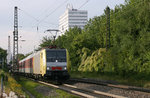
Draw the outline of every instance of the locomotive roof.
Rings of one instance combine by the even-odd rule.
[[[45,49],[46,50],[58,51],[61,50],[67,50],[65,49],[54,49],[45,48],[41,49],[41,50],[34,53],[33,53],[25,58],[19,61],[19,63],[22,62],[31,58],[42,51],[43,50]]]
[[[58,50],[67,50],[65,49],[53,49],[45,48],[45,50],[55,50],[53,51]]]

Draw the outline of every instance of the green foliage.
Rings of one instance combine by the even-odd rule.
[[[70,71],[71,69],[71,63],[69,53],[67,50],[67,70]]]
[[[0,68],[2,65],[2,61],[4,65],[6,64],[7,51],[1,48],[0,49]],[[5,67],[5,66],[4,66],[4,67]]]
[[[71,73],[70,71],[70,76],[71,74],[72,78],[89,78],[94,79],[107,80],[113,82],[111,83],[116,83],[125,85],[138,86],[148,88],[150,89],[150,79],[148,74],[146,77],[145,73],[138,74],[134,75],[130,75],[129,77],[124,77],[114,74],[116,73],[105,72],[107,73],[95,72],[83,72],[79,71],[81,72],[76,71],[72,71]]]
[[[21,60],[25,58],[24,54],[18,54],[18,59]]]
[[[20,81],[18,81],[20,85],[21,83],[22,87],[23,87],[28,91],[34,96],[37,98],[43,98],[44,96],[40,93],[38,93],[35,89],[36,87],[40,85],[40,84],[37,83],[26,79],[24,78],[20,78]]]
[[[115,9],[110,11],[110,26],[111,36],[110,34],[111,47],[106,51],[104,51],[106,46],[106,33],[106,14],[104,13],[103,15],[94,17],[93,19],[90,19],[84,29],[82,30],[76,27],[68,30],[64,35],[63,35],[58,38],[57,37],[56,43],[59,47],[66,48],[68,51],[71,64],[68,66],[71,66],[71,70],[77,70],[86,72],[87,71],[93,72],[114,73],[121,76],[126,77],[136,74],[145,73],[145,76],[146,75],[150,74],[150,17],[150,12],[149,14],[150,9],[149,4],[150,6],[150,1],[148,0],[126,0],[125,4],[123,5],[116,6]]]
[[[58,89],[56,89],[56,92],[59,93],[59,96],[55,97],[58,98],[56,97],[61,98],[81,98],[78,96],[72,95],[68,93]],[[49,98],[49,97],[48,96],[48,98]]]
[[[43,37],[43,39],[40,45],[40,48],[43,48],[51,46],[53,43],[52,44],[52,39],[48,37]]]
[[[7,51],[1,48],[0,49],[0,58],[6,58],[7,55]]]
[[[78,98],[78,96],[74,96],[74,95],[68,93],[61,90],[58,90],[54,88],[52,88],[49,86],[44,85],[37,82],[32,81],[24,78],[20,78],[20,79],[19,83],[29,92],[36,98]]]
[[[4,77],[3,78],[3,84],[5,93],[8,95],[10,92],[11,91],[15,92],[18,96],[25,95],[25,94],[22,89],[21,85],[17,83],[17,81],[7,72],[3,70],[0,70],[0,78]],[[1,82],[1,81],[0,80],[0,82]]]
[[[105,48],[101,48],[98,50],[97,50],[90,55],[92,56],[88,56],[88,52],[91,50],[84,48],[82,50],[83,55],[81,59],[81,63],[78,69],[80,71],[87,72],[85,71],[94,72],[99,72],[97,71],[102,72],[104,71],[105,64],[103,58],[104,60],[103,54],[104,52],[105,54],[106,50]]]
[[[149,61],[149,58],[145,58],[145,57],[150,50],[150,31],[149,33],[150,22],[148,17],[150,17],[150,14],[146,12],[149,11],[148,5],[150,2],[146,0],[145,1],[145,2],[141,0],[131,0],[125,5],[121,5],[119,8],[120,11],[115,13],[114,11],[113,15],[117,14],[117,16],[112,16],[113,18],[113,29],[114,29],[111,33],[113,37],[113,46],[110,51],[112,51],[109,53],[113,54],[110,58],[114,63],[110,63],[112,67],[115,63],[114,67],[115,69],[114,70],[119,74],[124,76],[130,74],[130,73],[134,74],[139,73],[143,73],[149,74],[150,72],[150,66],[148,65]],[[115,58],[117,58],[117,62],[114,62],[113,56]],[[116,53],[116,56],[115,54],[112,53]],[[144,18],[143,16],[144,14]]]
[[[80,38],[76,37],[81,35],[81,29],[76,27],[72,29],[68,29],[70,30],[68,31],[63,35],[56,40],[56,44],[58,44],[57,47],[58,46],[62,48],[66,48],[68,51],[69,55],[69,59],[71,64],[67,66],[71,66],[71,69],[74,69],[74,66],[76,70],[79,64],[79,62],[77,62],[81,59],[79,58],[78,58],[80,54],[80,49],[83,47],[81,46],[82,44],[78,41],[81,40],[80,37],[78,37]],[[59,42],[62,44],[59,44],[57,43]]]

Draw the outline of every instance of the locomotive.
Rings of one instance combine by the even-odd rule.
[[[39,51],[33,54],[32,54],[25,58],[20,61],[19,62],[19,73],[20,73],[26,76],[35,78],[36,79],[42,78],[47,79],[63,81],[69,79],[69,75],[67,70],[67,66],[66,49],[43,49]]]

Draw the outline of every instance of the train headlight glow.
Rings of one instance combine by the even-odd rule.
[[[51,68],[47,67],[47,71],[48,70]]]
[[[67,67],[64,67],[64,70],[67,70]]]

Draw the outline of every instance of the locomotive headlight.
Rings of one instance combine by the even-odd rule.
[[[51,68],[47,67],[47,71],[48,70]]]
[[[67,67],[64,67],[64,70],[67,70]]]

